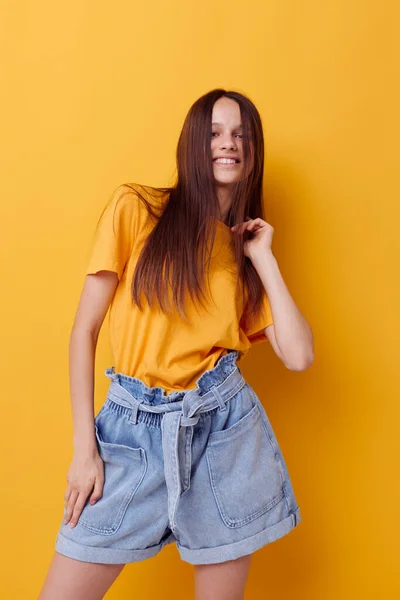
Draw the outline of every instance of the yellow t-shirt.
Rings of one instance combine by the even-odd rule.
[[[192,389],[203,372],[213,368],[220,357],[231,349],[238,350],[240,361],[254,343],[266,340],[264,328],[273,323],[270,305],[266,293],[264,297],[264,317],[259,319],[250,330],[240,326],[243,309],[241,294],[236,293],[236,268],[233,249],[233,231],[219,220],[213,250],[213,267],[210,273],[210,289],[215,303],[209,303],[207,310],[189,304],[188,315],[189,324],[177,315],[164,315],[158,307],[151,309],[143,296],[143,313],[131,300],[131,284],[135,266],[142,246],[155,224],[155,220],[151,219],[145,204],[133,190],[122,184],[114,192],[101,213],[95,233],[85,274],[94,274],[102,269],[117,272],[119,281],[109,309],[110,342],[116,372],[139,378],[150,387],[163,387],[166,391]],[[155,197],[150,186],[139,186],[140,191],[149,199]]]

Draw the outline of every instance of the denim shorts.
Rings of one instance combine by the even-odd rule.
[[[89,504],[90,493],[75,527],[62,523],[56,539],[56,550],[63,555],[86,562],[116,564],[140,561],[156,555],[165,545],[175,542],[182,560],[194,564],[219,563],[247,555],[289,533],[301,520],[300,511],[296,501],[286,465],[273,430],[259,398],[244,378],[236,362],[238,351],[231,351],[221,357],[214,368],[204,372],[197,381],[195,389],[167,392],[161,387],[148,387],[140,379],[116,372],[113,366],[104,372],[111,379],[106,399],[95,418],[95,431],[99,452],[104,462],[104,483],[101,498],[93,505]]]

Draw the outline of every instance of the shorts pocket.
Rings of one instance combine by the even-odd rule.
[[[239,527],[247,524],[273,508],[284,496],[284,481],[282,471],[273,447],[261,420],[261,413],[257,403],[248,413],[232,426],[227,429],[212,432],[209,437],[206,453],[208,467],[213,493],[222,519],[226,526],[233,528]]]
[[[90,505],[88,495],[88,502],[84,507],[78,520],[80,525],[93,532],[105,535],[112,535],[119,529],[127,509],[143,479],[147,468],[146,454],[144,448],[134,448],[124,445],[105,442],[100,438],[98,428],[95,423],[95,431],[100,455],[104,464],[104,481],[102,495],[94,505]]]

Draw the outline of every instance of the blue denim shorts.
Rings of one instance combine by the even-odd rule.
[[[95,429],[99,452],[104,462],[104,484],[101,498],[93,505],[89,504],[90,494],[75,527],[62,523],[56,539],[56,550],[63,555],[82,561],[112,564],[136,562],[154,556],[167,544],[175,542],[182,560],[194,564],[219,563],[249,554],[290,532],[301,520],[287,468],[275,435],[265,411],[255,392],[245,380],[237,364],[238,351],[232,351],[220,358],[215,367],[203,373],[197,381],[194,389],[167,393],[162,387],[148,387],[140,379],[116,372],[113,366],[104,371],[111,380],[106,399],[95,419]]]

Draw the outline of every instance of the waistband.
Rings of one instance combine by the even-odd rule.
[[[222,410],[226,409],[226,404],[246,383],[236,362],[239,352],[235,350],[227,353],[220,358],[214,368],[204,372],[197,380],[195,388],[188,390],[171,391],[167,396],[163,387],[149,387],[141,379],[116,372],[114,367],[110,367],[105,370],[105,375],[111,379],[107,397],[122,406],[132,409],[129,421],[135,424],[137,420],[137,414],[139,410],[155,413],[165,413],[181,411],[180,425],[185,426],[196,425],[200,414],[218,407]]]

